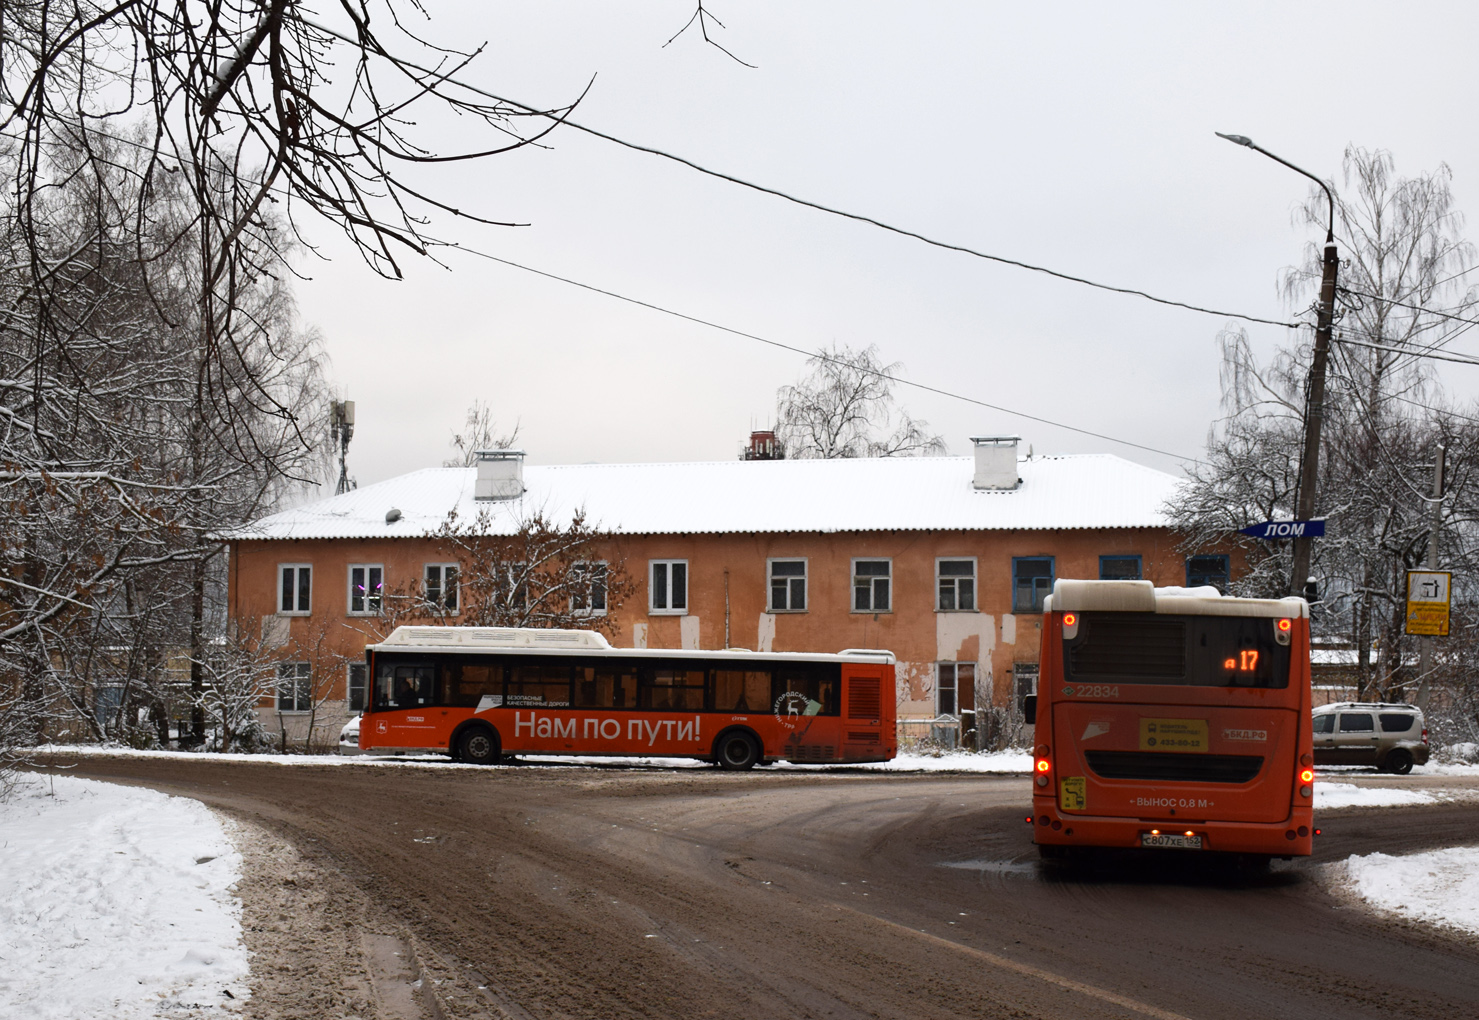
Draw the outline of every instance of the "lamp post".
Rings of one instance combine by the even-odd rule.
[[[1314,517],[1318,474],[1318,462],[1324,413],[1325,378],[1332,332],[1334,300],[1337,280],[1338,258],[1333,234],[1334,204],[1333,194],[1322,180],[1305,170],[1258,146],[1245,136],[1216,132],[1217,136],[1258,152],[1314,181],[1325,192],[1329,206],[1329,219],[1323,257],[1323,272],[1319,298],[1314,348],[1308,381],[1303,454],[1297,493],[1296,520],[1308,520]],[[1290,594],[1304,596],[1309,578],[1312,539],[1306,536],[1295,537]]]

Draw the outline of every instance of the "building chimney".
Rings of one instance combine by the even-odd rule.
[[[1020,482],[1017,467],[1017,448],[1020,436],[986,436],[971,438],[974,448],[974,470],[973,487],[978,490],[1015,490]]]
[[[774,431],[764,430],[751,432],[748,446],[742,452],[741,459],[748,461],[753,460],[777,460],[784,459],[784,449],[777,439]]]
[[[494,449],[476,451],[476,464],[475,501],[502,501],[520,498],[525,491],[522,480],[522,468],[525,452],[521,450]]]

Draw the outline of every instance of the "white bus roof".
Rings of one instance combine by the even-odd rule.
[[[1277,599],[1253,599],[1224,596],[1215,587],[1207,586],[1194,588],[1172,587],[1156,588],[1149,580],[1086,580],[1060,579],[1055,581],[1052,594],[1045,599],[1043,612],[1064,611],[1113,611],[1189,615],[1283,618],[1308,618],[1310,609],[1304,599],[1296,597]]]
[[[471,653],[505,651],[537,655],[568,655],[584,653],[605,657],[649,657],[682,659],[804,661],[842,661],[892,665],[897,660],[891,651],[875,649],[845,649],[841,653],[757,652],[745,649],[706,650],[627,648],[614,648],[601,633],[593,631],[563,629],[400,626],[381,642],[367,646],[369,650],[390,652],[407,651],[450,653]]]

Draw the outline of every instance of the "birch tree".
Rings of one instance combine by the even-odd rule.
[[[776,434],[787,456],[800,459],[828,459],[932,455],[946,452],[943,437],[929,432],[927,422],[913,418],[895,403],[893,389],[901,363],[883,364],[874,345],[858,350],[835,344],[807,360],[808,374],[796,384],[778,390]]]

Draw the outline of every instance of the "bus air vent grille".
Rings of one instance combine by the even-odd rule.
[[[835,746],[817,745],[799,745],[786,750],[784,757],[791,762],[830,761],[837,759]]]
[[[1219,755],[1186,753],[1111,751],[1085,751],[1085,758],[1090,769],[1102,778],[1165,781],[1241,783],[1252,781],[1259,773],[1265,759],[1261,756]]]
[[[875,678],[853,678],[849,684],[848,719],[879,719],[881,706],[880,697],[881,682]]]
[[[858,732],[848,731],[847,738],[849,742],[857,743],[878,744],[880,741],[880,735],[876,732]]]

